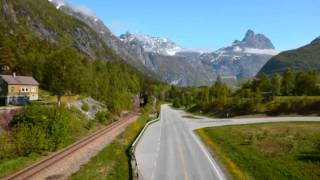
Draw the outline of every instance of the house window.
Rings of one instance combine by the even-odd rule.
[[[26,87],[22,87],[21,90],[21,92],[28,92],[29,89]]]

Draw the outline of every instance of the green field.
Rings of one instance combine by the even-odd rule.
[[[88,163],[81,167],[81,169],[76,173],[72,175],[69,179],[80,180],[94,179],[97,180],[101,179],[112,180],[126,180],[131,178],[130,166],[129,162],[130,158],[128,152],[129,154],[129,149],[132,143],[138,134],[144,126],[150,119],[149,115],[143,115],[136,121],[127,127],[125,131],[114,140],[112,144],[109,145],[105,148],[96,156],[91,159]]]
[[[203,141],[215,155],[226,171],[230,179],[300,179],[320,179],[320,123],[306,123],[300,122],[298,123],[273,123],[249,125],[228,126],[209,128],[197,130],[197,132]]]

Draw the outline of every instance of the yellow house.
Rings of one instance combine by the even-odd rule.
[[[13,75],[0,75],[0,86],[1,104],[6,105],[12,104],[17,105],[25,104],[26,103],[30,101],[38,100],[39,83],[32,77],[30,76],[16,76],[14,72]]]

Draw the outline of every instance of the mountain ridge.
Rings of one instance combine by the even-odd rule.
[[[320,39],[316,38],[308,44],[299,48],[283,52],[276,56],[275,56],[268,61],[261,69],[259,73],[261,74],[263,73],[269,75],[271,75],[277,73],[281,73],[285,71],[286,69],[290,69],[294,71],[294,72],[309,71],[316,71],[320,72]]]
[[[186,49],[174,42],[166,38],[153,37],[143,34],[135,34],[127,33],[118,37],[113,34],[99,19],[94,16],[86,17],[79,15],[78,11],[67,9],[68,5],[63,5],[55,3],[57,8],[75,17],[84,22],[96,31],[100,38],[119,55],[129,63],[144,73],[148,72],[161,80],[170,84],[176,84],[182,86],[198,86],[211,84],[218,76],[233,77],[236,79],[250,78],[254,76],[260,69],[272,56],[277,54],[271,41],[265,36],[261,34],[256,34],[251,30],[247,31],[242,41],[236,41],[230,46],[222,48],[216,51],[211,52],[199,51],[190,49]],[[186,72],[182,72],[180,67],[185,67]],[[192,73],[187,73],[188,71],[198,75],[194,77]],[[175,64],[172,66],[169,64]]]

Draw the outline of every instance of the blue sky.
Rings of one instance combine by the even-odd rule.
[[[142,32],[153,36],[162,37],[166,37],[187,48],[194,48],[215,49],[227,46],[237,39],[241,40],[248,28],[256,32],[264,34],[271,39],[277,50],[284,50],[296,48],[306,44],[320,35],[320,0],[65,0],[76,6],[84,6],[90,9],[117,35],[127,31],[132,32]]]

